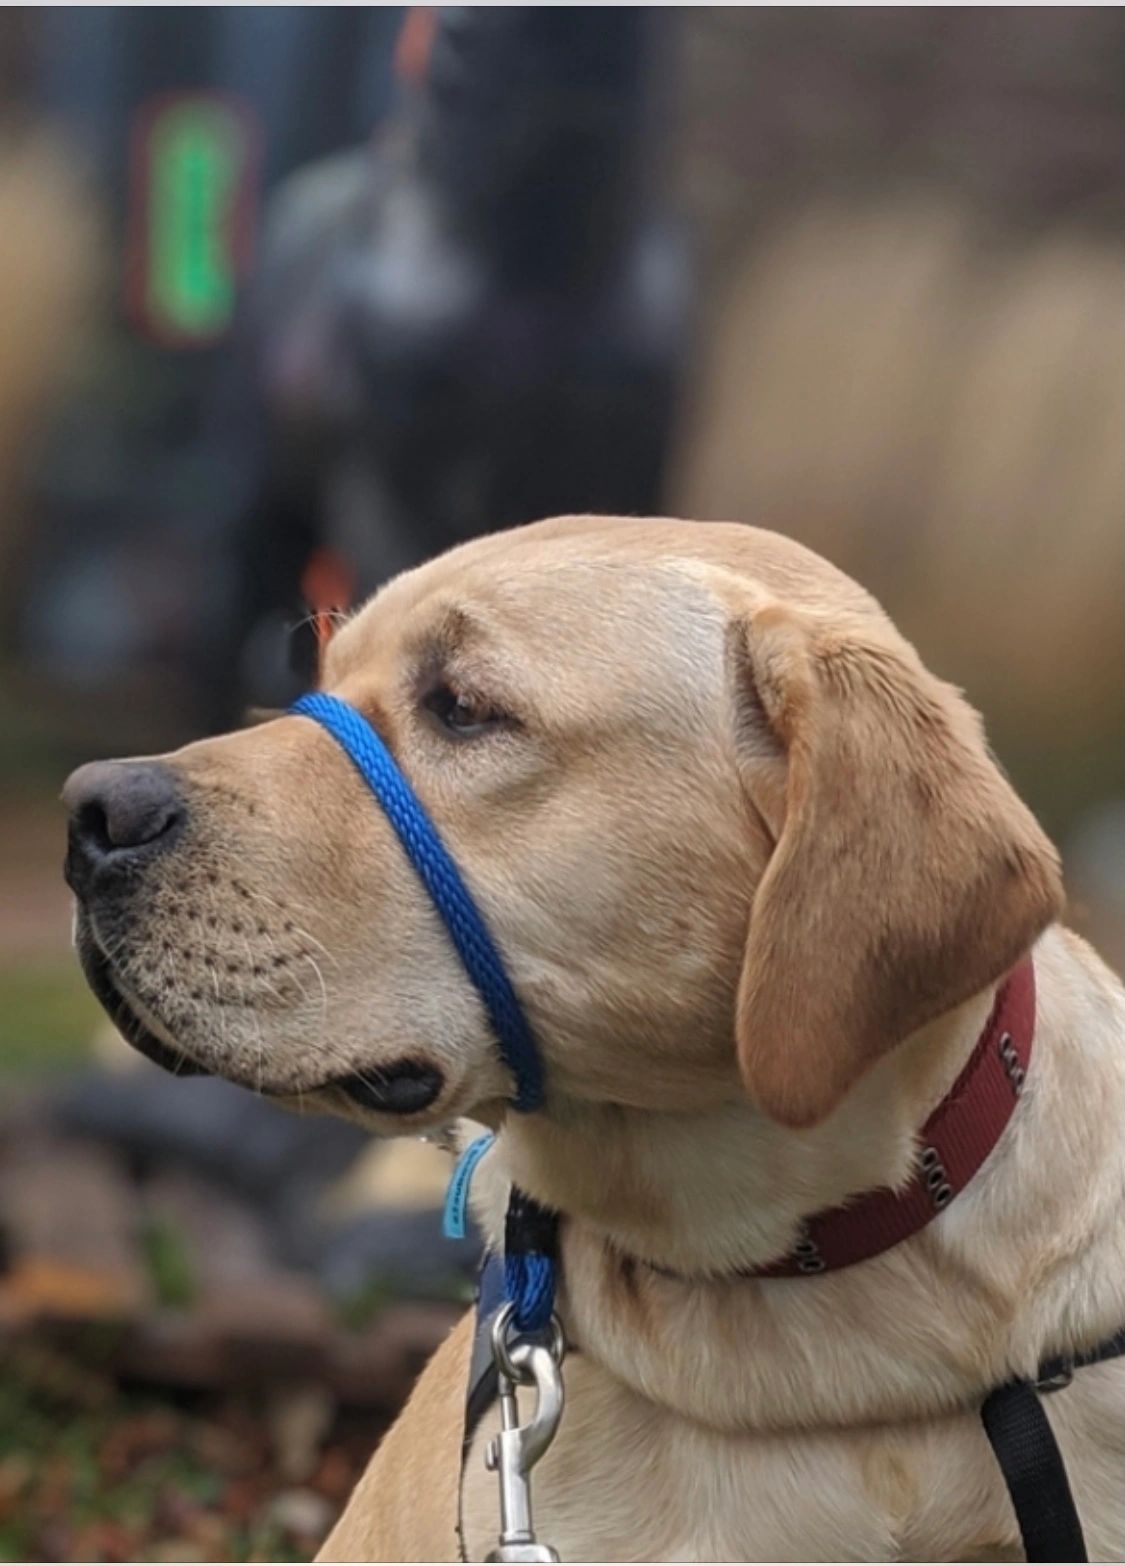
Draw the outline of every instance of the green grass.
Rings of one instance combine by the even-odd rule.
[[[0,1073],[21,1075],[67,1069],[83,1063],[88,1054],[89,1041],[104,1015],[87,987],[74,957],[69,956],[0,965]]]

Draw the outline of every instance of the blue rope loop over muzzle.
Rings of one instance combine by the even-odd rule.
[[[485,920],[429,816],[381,737],[363,715],[338,697],[318,692],[300,697],[289,710],[319,723],[341,746],[380,803],[412,865],[425,886],[482,1001],[498,1040],[500,1052],[515,1081],[514,1108],[527,1113],[540,1107],[544,1097],[544,1075],[536,1043]]]
[[[419,878],[425,886],[482,1001],[515,1084],[514,1108],[525,1113],[540,1108],[544,1098],[544,1072],[536,1043],[485,920],[434,825],[382,738],[361,713],[339,698],[321,692],[303,695],[289,710],[318,723],[344,750],[381,806]],[[513,1187],[505,1225],[505,1290],[512,1303],[515,1326],[520,1333],[537,1333],[549,1327],[556,1293],[558,1217]]]

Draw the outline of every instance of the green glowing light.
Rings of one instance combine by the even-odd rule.
[[[212,339],[228,327],[234,308],[240,264],[238,242],[249,186],[250,164],[246,120],[234,108],[220,101],[201,96],[174,100],[151,120],[145,152],[143,312],[150,327],[159,334],[185,339]]]

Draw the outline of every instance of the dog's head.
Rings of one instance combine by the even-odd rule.
[[[551,1095],[658,1109],[706,1108],[745,1091],[770,1115],[795,1126],[823,1119],[880,1053],[1004,975],[1058,911],[1062,897],[1055,853],[989,757],[976,716],[956,692],[929,675],[868,594],[804,548],[769,533],[733,526],[571,518],[473,542],[391,583],[332,638],[322,683],[361,710],[381,733],[435,821],[490,924],[543,1050]],[[422,1129],[467,1113],[494,1120],[512,1092],[479,1000],[392,829],[344,754],[312,721],[290,716],[151,760],[93,764],[70,779],[70,879],[79,899],[78,946],[93,986],[132,1040],[165,1062],[361,1115],[381,1130]]]

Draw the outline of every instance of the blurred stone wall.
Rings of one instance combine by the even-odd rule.
[[[894,8],[738,9],[694,13],[686,27],[680,181],[685,205],[704,237],[705,311],[672,504],[685,515],[758,521],[802,539],[864,581],[937,671],[962,686],[985,715],[997,753],[1065,850],[1076,918],[1118,963],[1125,961],[1125,528],[1125,385],[1121,290],[1125,187],[1125,14],[1119,10]]]
[[[683,19],[680,178],[689,209],[702,221],[714,256],[723,264],[759,226],[812,196],[881,194],[894,182],[933,184],[964,197],[990,218],[1028,231],[1070,221],[1118,233],[1125,222],[1125,12],[1115,7],[862,7],[700,7]]]

